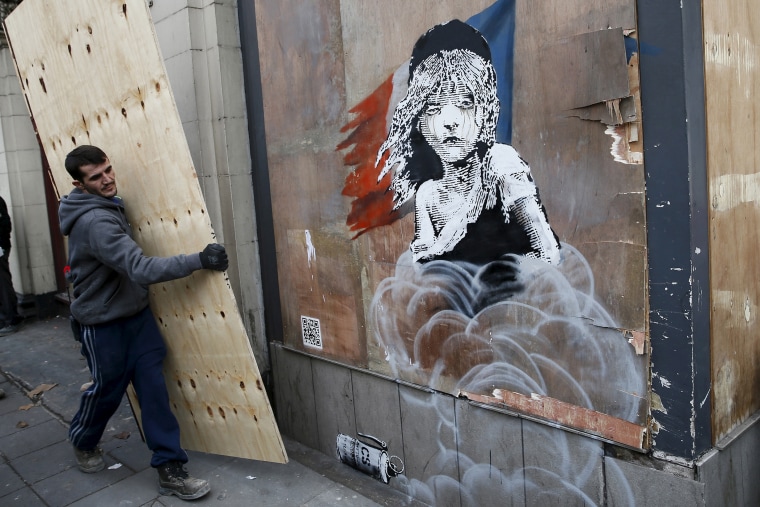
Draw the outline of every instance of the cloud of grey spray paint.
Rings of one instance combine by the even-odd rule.
[[[637,355],[612,317],[594,297],[594,277],[587,262],[573,246],[562,244],[563,260],[557,267],[535,259],[519,258],[476,266],[461,262],[436,261],[416,265],[407,251],[398,261],[395,276],[382,280],[369,307],[374,334],[392,372],[396,377],[454,394],[462,391],[490,395],[498,388],[530,396],[535,393],[637,423],[644,419],[645,358]],[[426,481],[399,477],[410,494],[436,505],[452,494],[461,495],[464,505],[478,505],[477,495],[485,491],[481,483],[499,484],[505,495],[524,495],[568,500],[574,497],[588,505],[596,503],[602,450],[601,444],[553,428],[532,424],[521,437],[546,447],[543,455],[551,457],[552,469],[518,462],[513,470],[494,470],[489,463],[476,463],[446,443],[445,434],[458,431],[449,411],[441,410],[438,424],[439,450],[426,469]],[[621,475],[613,461],[606,460],[608,478]],[[452,461],[458,463],[458,474],[449,473]],[[567,439],[574,438],[571,452]],[[493,272],[509,274],[494,278]]]

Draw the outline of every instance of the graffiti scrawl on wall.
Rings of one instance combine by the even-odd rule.
[[[396,377],[455,394],[505,401],[504,392],[544,396],[637,424],[646,419],[646,384],[641,361],[621,326],[595,297],[594,274],[580,250],[561,242],[551,226],[528,163],[504,140],[510,136],[511,121],[499,123],[502,84],[511,91],[512,82],[497,82],[497,75],[511,79],[511,73],[497,71],[486,36],[469,24],[454,20],[434,26],[419,38],[408,61],[373,96],[355,107],[356,120],[345,127],[350,133],[339,149],[349,148],[343,161],[355,167],[342,192],[355,198],[347,223],[359,236],[373,228],[388,225],[408,214],[413,214],[414,227],[408,250],[398,258],[395,273],[379,282],[369,309],[370,328],[390,372]],[[495,3],[488,15],[512,18],[514,5],[505,1]]]

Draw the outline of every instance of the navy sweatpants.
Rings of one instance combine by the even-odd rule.
[[[82,326],[82,353],[86,358],[93,377],[94,384],[83,393],[79,409],[72,421],[69,431],[69,437],[73,445],[82,450],[92,450],[97,446],[109,420],[119,407],[129,382],[133,383],[141,409],[142,426],[147,444],[152,452],[151,466],[156,467],[172,460],[187,462],[188,456],[180,446],[180,435],[178,423],[170,408],[168,395],[162,371],[162,363],[166,353],[166,348],[150,309],[146,309],[133,316],[112,321],[106,324]]]

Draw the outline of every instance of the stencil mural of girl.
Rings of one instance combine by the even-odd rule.
[[[559,242],[551,227],[528,166],[508,143],[512,124],[498,130],[500,90],[505,109],[502,120],[510,119],[511,74],[503,74],[513,63],[503,50],[512,43],[491,33],[494,26],[503,27],[514,10],[513,2],[496,1],[485,17],[471,17],[494,42],[494,62],[487,41],[476,28],[457,20],[432,27],[415,45],[408,68],[402,67],[349,112],[356,115],[341,131],[351,131],[337,149],[353,147],[344,157],[345,164],[356,166],[346,180],[343,195],[355,197],[346,223],[357,237],[374,228],[389,225],[414,208],[414,228],[409,250],[401,242],[393,273],[377,281],[366,318],[373,337],[371,368],[399,379],[456,396],[512,406],[508,400],[552,400],[638,424],[646,420],[646,357],[636,355],[616,318],[595,295],[594,273],[582,253],[571,244]],[[535,434],[520,425],[524,439],[545,447],[558,463],[569,464],[558,473],[533,467],[497,470],[490,462],[476,462],[458,449],[459,435],[449,438],[457,423],[449,398],[437,397],[435,404],[440,418],[433,429],[438,451],[425,465],[426,481],[398,477],[402,490],[435,506],[455,497],[467,505],[479,505],[484,484],[498,483],[504,498],[543,497],[535,502],[595,504],[583,491],[593,488],[600,450],[594,442],[581,449],[564,434],[537,425]],[[407,393],[402,395],[411,412],[428,410],[428,400]],[[449,474],[455,461],[461,474],[457,480]],[[498,91],[494,63],[503,86]],[[383,243],[378,234],[369,240]],[[607,473],[619,475],[613,466]]]
[[[350,110],[358,115],[344,130],[356,128],[338,148],[356,146],[343,160],[358,167],[348,178],[344,194],[356,196],[347,224],[360,235],[372,228],[389,224],[413,208],[415,225],[409,248],[397,259],[394,273],[378,282],[366,317],[375,338],[378,367],[397,378],[458,395],[463,392],[489,396],[502,392],[545,396],[630,421],[642,420],[643,365],[625,338],[616,319],[595,296],[594,274],[584,256],[570,244],[560,243],[550,225],[528,166],[497,132],[500,105],[495,68],[489,46],[480,31],[463,22],[454,20],[432,27],[414,45],[406,76],[384,82],[375,96]],[[396,104],[389,122],[379,103]],[[371,181],[377,183],[378,192],[355,190]],[[388,126],[378,137],[367,135],[376,125]],[[397,83],[408,86],[396,96]]]
[[[440,259],[484,264],[513,254],[539,259],[554,265],[560,263],[560,244],[550,226],[528,166],[511,146],[495,142],[499,111],[496,76],[487,42],[477,30],[457,19],[431,29],[419,39],[414,48],[409,66],[408,93],[395,109],[389,134],[378,152],[377,164],[387,155],[379,179],[394,170],[391,187],[394,193],[395,210],[413,199],[415,208],[415,232],[410,247],[414,261],[423,262]]]

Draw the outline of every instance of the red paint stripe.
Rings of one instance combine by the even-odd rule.
[[[358,231],[355,238],[373,228],[390,224],[399,218],[399,213],[393,211],[393,193],[388,190],[391,180],[391,173],[387,174],[380,182],[376,180],[385,161],[385,157],[376,165],[377,152],[387,136],[387,129],[386,119],[393,87],[392,74],[370,95],[349,111],[356,116],[341,128],[341,132],[349,132],[346,138],[336,146],[337,150],[349,150],[344,153],[343,160],[345,165],[354,167],[353,171],[346,177],[342,194],[353,198],[349,215],[346,222],[351,231]]]

